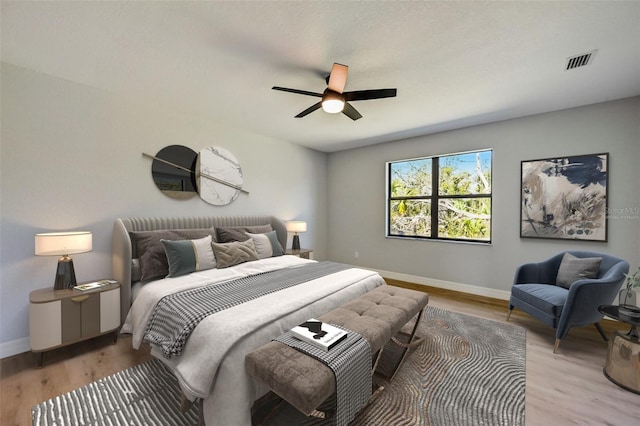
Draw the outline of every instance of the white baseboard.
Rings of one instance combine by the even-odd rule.
[[[18,339],[11,341],[0,343],[0,358],[4,358],[25,352],[30,351],[30,340],[28,336],[24,338]]]
[[[434,287],[455,291],[482,296],[503,300],[509,300],[510,296],[510,291],[500,290],[447,281],[412,275],[408,274],[394,272],[375,269],[371,268],[366,268],[374,270],[380,274],[383,277]]]

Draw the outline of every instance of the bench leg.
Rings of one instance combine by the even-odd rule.
[[[198,398],[199,416],[199,421],[198,425],[201,426],[205,426],[204,413],[204,402],[202,398]]]
[[[273,392],[270,391],[255,402],[251,410],[252,418],[252,426],[261,426],[267,423],[273,415],[277,413],[285,402],[283,399]]]
[[[373,375],[377,369],[378,364],[381,358],[384,349],[384,345],[382,348],[380,348],[377,355],[374,363],[372,367],[371,374]]]
[[[181,397],[180,406],[180,410],[182,413],[186,413],[190,409],[193,404],[193,401],[191,401],[183,395]]]
[[[203,409],[203,401],[201,398],[197,398],[197,400],[191,401],[182,394],[180,402],[180,412],[184,413],[188,412],[191,408],[193,404],[197,402],[198,406],[199,426],[205,426],[204,420]]]
[[[400,367],[403,363],[406,357],[411,346],[414,346],[422,341],[422,337],[414,341],[415,336],[423,313],[424,309],[417,314],[417,318],[414,326],[410,335],[408,343],[404,344],[400,342],[396,339],[392,338],[393,342],[403,347],[402,355],[400,359],[393,370],[389,378],[390,382],[394,378]]]

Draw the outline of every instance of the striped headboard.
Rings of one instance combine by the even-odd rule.
[[[286,247],[287,233],[285,225],[283,221],[273,216],[238,216],[214,217],[171,217],[167,218],[155,217],[129,218],[119,218],[115,220],[112,238],[112,258],[113,276],[121,285],[121,322],[124,322],[132,302],[132,294],[131,290],[132,280],[132,261],[135,257],[135,248],[132,244],[129,232],[176,229],[194,229],[216,227],[241,226],[270,225],[276,232],[282,247]]]

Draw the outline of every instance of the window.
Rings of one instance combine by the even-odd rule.
[[[387,163],[387,236],[462,241],[469,241],[489,243],[491,239],[491,182],[492,150],[477,151],[440,156],[397,161]]]

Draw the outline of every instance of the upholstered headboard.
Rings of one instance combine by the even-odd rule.
[[[117,218],[114,224],[112,240],[112,258],[113,276],[121,285],[121,318],[123,324],[132,301],[131,287],[132,283],[132,261],[135,257],[135,249],[131,241],[130,232],[177,229],[196,229],[216,227],[270,225],[276,232],[279,241],[283,248],[286,247],[287,233],[284,221],[272,216],[229,216],[227,217],[183,217],[161,218],[154,217],[140,218]]]

